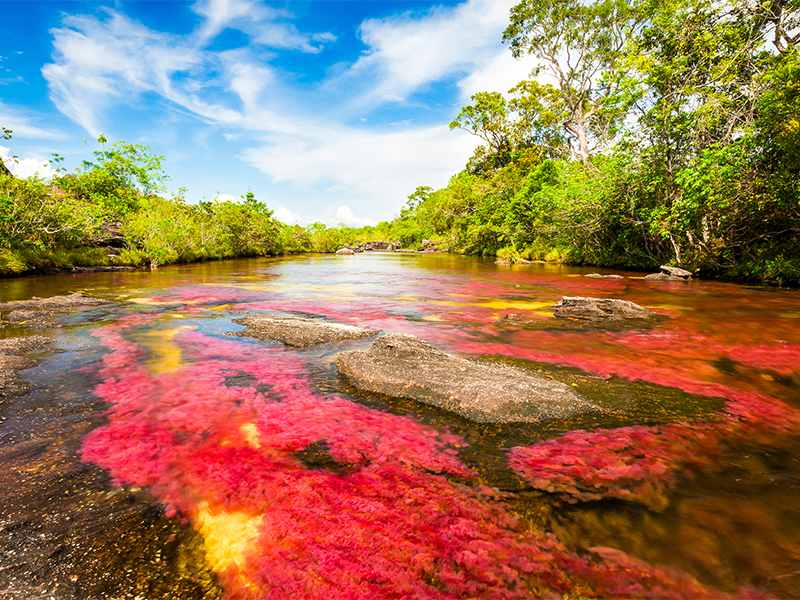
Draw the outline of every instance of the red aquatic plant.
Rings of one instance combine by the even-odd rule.
[[[575,430],[528,447],[517,447],[509,450],[509,465],[522,477],[538,489],[562,494],[566,500],[573,502],[613,497],[642,503],[655,508],[664,508],[668,502],[668,491],[674,487],[677,474],[685,469],[707,468],[717,464],[724,449],[743,445],[768,444],[778,434],[794,430],[800,425],[800,414],[783,403],[753,393],[731,392],[717,421],[706,423],[676,423],[653,427],[636,426],[594,431]]]
[[[675,484],[676,472],[682,468],[711,466],[718,455],[719,430],[713,425],[692,425],[677,423],[658,427],[633,426],[607,430],[573,431],[528,447],[515,447],[509,453],[509,465],[533,486],[546,491],[560,493],[570,502],[602,499],[610,497],[639,502],[655,508],[663,508],[668,503],[667,492]]]
[[[84,438],[83,457],[106,468],[118,482],[146,486],[170,511],[200,526],[209,515],[238,515],[252,523],[252,534],[240,557],[220,569],[221,580],[230,599],[293,598],[505,598],[560,597],[571,592],[611,597],[724,597],[719,591],[703,587],[688,576],[635,562],[621,554],[582,556],[570,552],[551,534],[528,531],[507,511],[492,490],[451,480],[452,475],[469,480],[471,472],[458,458],[455,447],[463,443],[458,437],[420,424],[408,418],[385,414],[338,398],[325,398],[313,393],[299,356],[278,348],[210,337],[190,330],[168,336],[180,349],[184,362],[154,373],[142,362],[146,349],[128,339],[128,330],[145,319],[100,328],[95,334],[108,349],[98,372],[102,380],[94,392],[111,404],[107,423]],[[300,453],[321,441],[340,468],[333,470],[307,465]]]

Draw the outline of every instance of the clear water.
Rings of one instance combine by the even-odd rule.
[[[671,568],[718,592],[741,596],[746,585],[778,597],[800,597],[800,445],[794,416],[800,405],[800,294],[796,291],[714,282],[645,282],[639,273],[613,281],[582,277],[591,270],[548,265],[500,266],[479,259],[447,255],[362,254],[353,257],[309,256],[208,263],[149,271],[15,279],[0,283],[0,301],[82,292],[114,303],[55,316],[58,327],[47,331],[58,351],[39,353],[40,365],[22,373],[36,389],[29,395],[0,402],[0,593],[9,598],[155,598],[282,597],[472,597],[603,596],[591,581],[531,584],[500,593],[483,586],[471,595],[444,577],[442,535],[427,512],[441,494],[472,508],[462,528],[489,531],[482,543],[498,545],[508,532],[552,532],[563,546],[565,564],[599,546],[619,549],[652,567]],[[418,336],[453,354],[514,365],[567,383],[605,409],[600,415],[534,424],[479,425],[432,407],[356,390],[339,376],[335,363],[338,352],[369,347],[371,340],[346,341],[300,350],[224,334],[242,329],[232,318],[265,312],[298,314]],[[622,431],[641,425],[647,433],[678,424],[687,444],[721,418],[729,427],[710,440],[721,449],[693,460],[673,461],[674,476],[657,504],[612,495],[596,501],[569,503],[562,494],[537,491],[509,462],[509,451],[576,431]],[[653,324],[576,326],[553,318],[549,307],[563,296],[613,297],[632,301],[664,315]],[[397,512],[382,484],[408,476],[421,495],[419,515]],[[529,319],[523,327],[497,323],[510,312]],[[477,491],[484,484],[504,495],[494,500]],[[367,574],[360,566],[385,555],[385,561]],[[28,335],[22,327],[5,327],[0,336]],[[677,597],[692,597],[694,588],[675,584]],[[508,527],[495,511],[522,519]],[[734,428],[726,422],[734,404],[739,407]],[[399,522],[420,518],[419,533]],[[359,520],[369,510],[377,511],[371,526]],[[772,426],[775,409],[784,420]]]

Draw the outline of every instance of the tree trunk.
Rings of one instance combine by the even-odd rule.
[[[587,164],[590,153],[586,131],[586,124],[597,110],[594,106],[586,115],[579,106],[574,106],[571,111],[571,120],[564,123],[563,126],[577,138],[578,144],[578,149],[571,149],[572,153],[584,164]]]
[[[576,129],[579,146],[576,152],[577,156],[584,165],[588,162],[589,154],[588,142],[584,128],[580,123]]]

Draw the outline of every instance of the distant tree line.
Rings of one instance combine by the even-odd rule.
[[[51,163],[58,167],[48,182],[38,177],[23,179],[13,177],[4,164],[0,171],[0,275],[14,275],[42,269],[81,266],[128,265],[157,267],[166,264],[251,256],[267,256],[298,252],[333,252],[363,232],[344,227],[329,228],[320,222],[305,227],[285,225],[274,218],[273,213],[249,191],[238,201],[213,199],[193,204],[186,203],[183,188],[168,198],[165,185],[168,179],[163,170],[163,157],[155,155],[148,146],[118,142],[109,146],[106,138],[100,135],[101,150],[94,152],[94,157],[70,173],[62,165],[64,158],[54,153]],[[4,139],[10,139],[13,132],[3,127]]]

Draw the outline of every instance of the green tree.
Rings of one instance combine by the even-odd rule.
[[[102,134],[97,141],[103,145],[103,149],[94,152],[94,161],[83,161],[82,166],[76,173],[62,175],[57,178],[56,184],[64,190],[84,198],[88,198],[109,211],[113,216],[120,217],[131,213],[137,209],[142,199],[164,191],[168,178],[162,168],[164,158],[153,153],[148,145],[128,144],[122,141],[117,142],[109,148],[104,147],[107,141]]]
[[[485,148],[479,153],[479,157],[489,157],[491,169],[501,168],[510,162],[514,146],[513,133],[513,126],[509,118],[508,102],[500,92],[479,92],[471,97],[473,103],[462,108],[456,118],[450,124],[450,129],[458,128],[467,131],[483,140],[486,144]]]
[[[533,81],[523,81],[510,90],[511,98],[507,99],[498,92],[481,92],[472,96],[473,103],[462,108],[454,121],[449,124],[451,129],[460,128],[482,139],[486,143],[476,149],[467,166],[468,170],[476,174],[489,175],[516,161],[538,164],[542,160],[563,156],[566,142],[561,132],[561,124],[565,117],[565,109],[559,93],[553,86]]]
[[[571,152],[582,162],[587,162],[594,146],[605,144],[613,137],[619,124],[639,92],[637,85],[619,68],[623,50],[631,33],[639,23],[638,12],[627,3],[620,0],[598,0],[589,3],[578,0],[523,0],[511,10],[510,24],[503,33],[503,41],[509,43],[513,55],[517,58],[528,53],[539,60],[539,66],[532,75],[536,78],[544,67],[554,79],[561,97],[565,114],[563,125]]]

